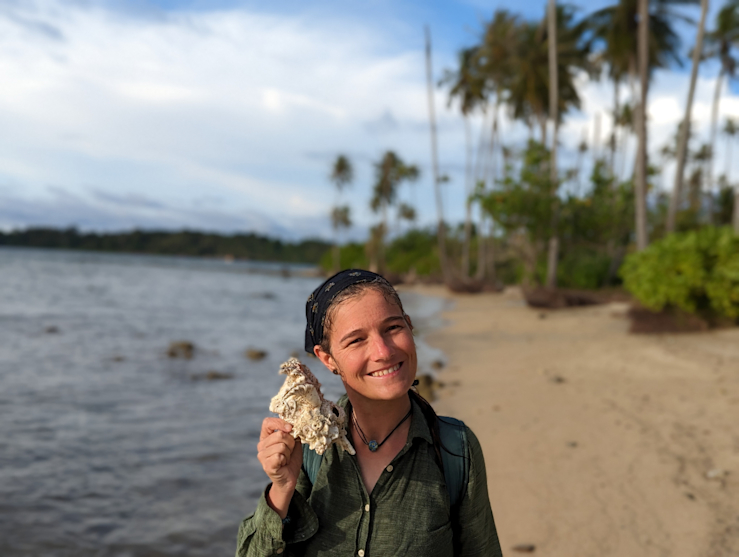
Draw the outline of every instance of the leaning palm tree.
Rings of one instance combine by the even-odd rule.
[[[337,273],[340,269],[340,260],[339,233],[342,228],[348,228],[351,224],[349,207],[339,205],[341,195],[344,189],[352,183],[354,174],[352,165],[349,159],[344,155],[339,155],[335,161],[332,167],[330,178],[336,187],[337,191],[337,202],[331,213],[332,226],[335,233],[334,243],[332,251],[333,269]]]
[[[686,160],[687,148],[687,142],[690,131],[690,123],[693,100],[697,78],[698,69],[701,59],[706,16],[709,4],[708,0],[701,0],[701,14],[697,32],[696,44],[693,50],[693,57],[690,83],[684,119],[677,150],[677,159],[673,192],[671,197],[667,215],[666,230],[667,234],[674,232],[676,215],[683,184],[683,177]]]
[[[728,76],[729,80],[734,77],[737,61],[732,52],[735,45],[739,39],[739,2],[732,0],[722,7],[716,16],[714,29],[706,33],[705,38],[706,48],[702,56],[707,59],[716,58],[720,61],[720,68],[715,87],[712,110],[710,136],[711,160],[708,172],[708,190],[713,191],[715,149],[718,129],[718,122],[719,106],[724,78]]]

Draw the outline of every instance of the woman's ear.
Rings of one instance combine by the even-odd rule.
[[[314,345],[314,353],[316,356],[333,374],[338,374],[337,367],[331,355],[327,352],[322,349],[320,345]]]
[[[409,315],[405,314],[403,316],[408,325],[411,330],[413,330],[413,327],[411,319]]]

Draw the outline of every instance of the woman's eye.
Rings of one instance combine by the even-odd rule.
[[[347,343],[347,346],[350,345],[354,344],[360,341],[362,339],[360,338],[355,338]]]

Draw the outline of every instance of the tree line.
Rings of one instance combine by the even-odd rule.
[[[497,274],[504,267],[506,275],[548,286],[607,286],[621,282],[619,270],[627,254],[641,251],[670,234],[730,225],[739,236],[739,186],[731,173],[733,144],[739,128],[735,119],[719,120],[719,107],[725,84],[735,78],[736,48],[739,43],[739,0],[731,0],[722,5],[713,22],[708,22],[708,0],[621,0],[589,14],[581,14],[575,7],[550,0],[541,19],[527,19],[509,10],[500,9],[485,23],[476,43],[460,50],[456,67],[445,71],[441,80],[433,80],[429,30],[426,47],[433,180],[437,201],[436,244],[428,245],[430,231],[411,230],[388,237],[391,207],[400,223],[406,214],[413,223],[415,208],[395,201],[400,184],[418,179],[418,169],[390,151],[375,164],[374,196],[370,206],[378,220],[362,250],[358,245],[345,245],[348,260],[395,272],[418,270],[399,253],[400,260],[386,261],[396,245],[403,244],[425,260],[419,267],[431,269],[452,286],[474,290],[501,279]],[[465,222],[455,228],[446,222],[439,192],[448,179],[439,170],[433,97],[440,86],[461,115],[465,131]],[[647,149],[650,120],[647,98],[656,70],[687,66],[691,69],[684,110],[673,139],[656,151]],[[607,114],[594,114],[575,148],[562,143],[559,130],[572,113],[582,108],[582,90],[587,82],[609,80],[612,86],[612,108]],[[703,127],[691,119],[699,66],[714,59],[718,66],[710,123]],[[524,145],[507,142],[500,130],[522,125],[529,131]],[[336,205],[333,222],[336,233],[351,224],[348,205]],[[718,174],[715,152],[721,129],[726,140],[724,172]],[[695,39],[686,45],[676,29],[681,23],[694,27]],[[436,263],[429,266],[428,256],[408,245],[415,240],[434,252]],[[339,156],[332,175],[336,178],[339,163],[352,170],[347,156]],[[336,268],[344,264],[337,247],[330,265]],[[336,183],[340,191],[351,179]],[[601,129],[610,128],[607,137],[601,137]]]
[[[137,230],[120,233],[105,233],[81,232],[75,228],[60,229],[48,228],[30,228],[0,234],[0,246],[28,247],[151,254],[211,257],[231,257],[250,260],[317,264],[331,244],[314,238],[297,242],[287,242],[254,233],[224,235],[183,230],[178,232]]]

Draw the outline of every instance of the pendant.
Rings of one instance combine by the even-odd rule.
[[[372,440],[368,443],[368,447],[371,452],[374,452],[378,450],[379,446],[379,445],[376,440]]]

